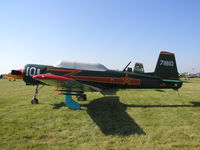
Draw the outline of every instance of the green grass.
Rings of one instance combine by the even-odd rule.
[[[121,90],[114,96],[104,97],[98,93],[86,93],[88,96],[88,101],[84,102],[80,102],[82,109],[77,111],[70,110],[64,106],[63,96],[59,96],[53,91],[54,87],[46,87],[41,90],[38,98],[40,99],[39,104],[35,105],[29,104],[33,95],[34,87],[26,86],[22,81],[10,82],[6,80],[0,80],[0,150],[14,149],[18,150],[27,149],[43,150],[47,149],[58,150],[66,150],[70,149],[77,150],[86,150],[90,149],[95,150],[130,150],[134,149],[143,150],[196,150],[200,149],[200,86],[200,80],[194,79],[189,83],[185,83],[179,91],[180,96],[174,90]]]

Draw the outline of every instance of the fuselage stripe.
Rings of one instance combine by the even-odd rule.
[[[76,76],[78,75],[75,75],[83,71],[79,70],[57,69],[48,68],[47,71],[64,72],[68,73],[62,76],[66,77],[71,78],[78,81],[87,81],[91,82],[106,83],[114,84],[131,85],[135,85],[139,86],[141,84],[140,79],[139,79],[128,77],[127,73],[125,76],[126,77],[102,77],[86,76]]]

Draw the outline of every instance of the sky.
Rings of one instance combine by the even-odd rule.
[[[132,61],[131,67],[133,67],[135,62],[142,62],[144,65],[145,72],[149,72],[154,71],[160,51],[167,51],[175,53],[179,72],[189,72],[191,73],[200,72],[200,0],[0,0],[0,73],[7,73],[14,69],[22,69],[24,65],[29,63],[38,64],[55,65],[59,60],[64,60],[86,62],[95,62],[103,64],[110,69],[117,69],[121,70],[127,65],[129,61]]]

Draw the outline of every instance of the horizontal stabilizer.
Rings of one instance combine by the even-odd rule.
[[[182,81],[180,80],[161,80],[164,82],[171,82],[178,83],[182,83]]]

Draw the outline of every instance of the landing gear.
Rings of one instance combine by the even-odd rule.
[[[38,104],[38,99],[37,98],[33,98],[31,101],[31,104]]]
[[[76,96],[77,100],[80,101],[86,101],[87,99],[86,95],[84,94],[82,93],[84,92],[78,91],[72,91],[69,89],[67,89],[65,93],[64,90],[62,94],[67,96],[65,96],[65,101],[66,107],[68,107],[70,109],[75,110],[80,109],[80,104],[75,101],[72,99],[72,95]]]
[[[69,92],[69,90],[64,94],[66,94],[65,99],[65,103],[68,108],[74,110],[80,109],[80,104],[73,100],[71,96],[74,95],[70,93],[72,92]]]
[[[80,94],[82,95],[78,95],[77,98],[78,101],[86,101],[87,99],[87,95],[85,94]]]
[[[39,88],[39,85],[37,85],[34,93],[33,99],[31,100],[31,104],[38,104],[39,100],[38,101],[37,96],[38,94],[40,89],[44,87],[44,85],[41,85],[43,86]]]

